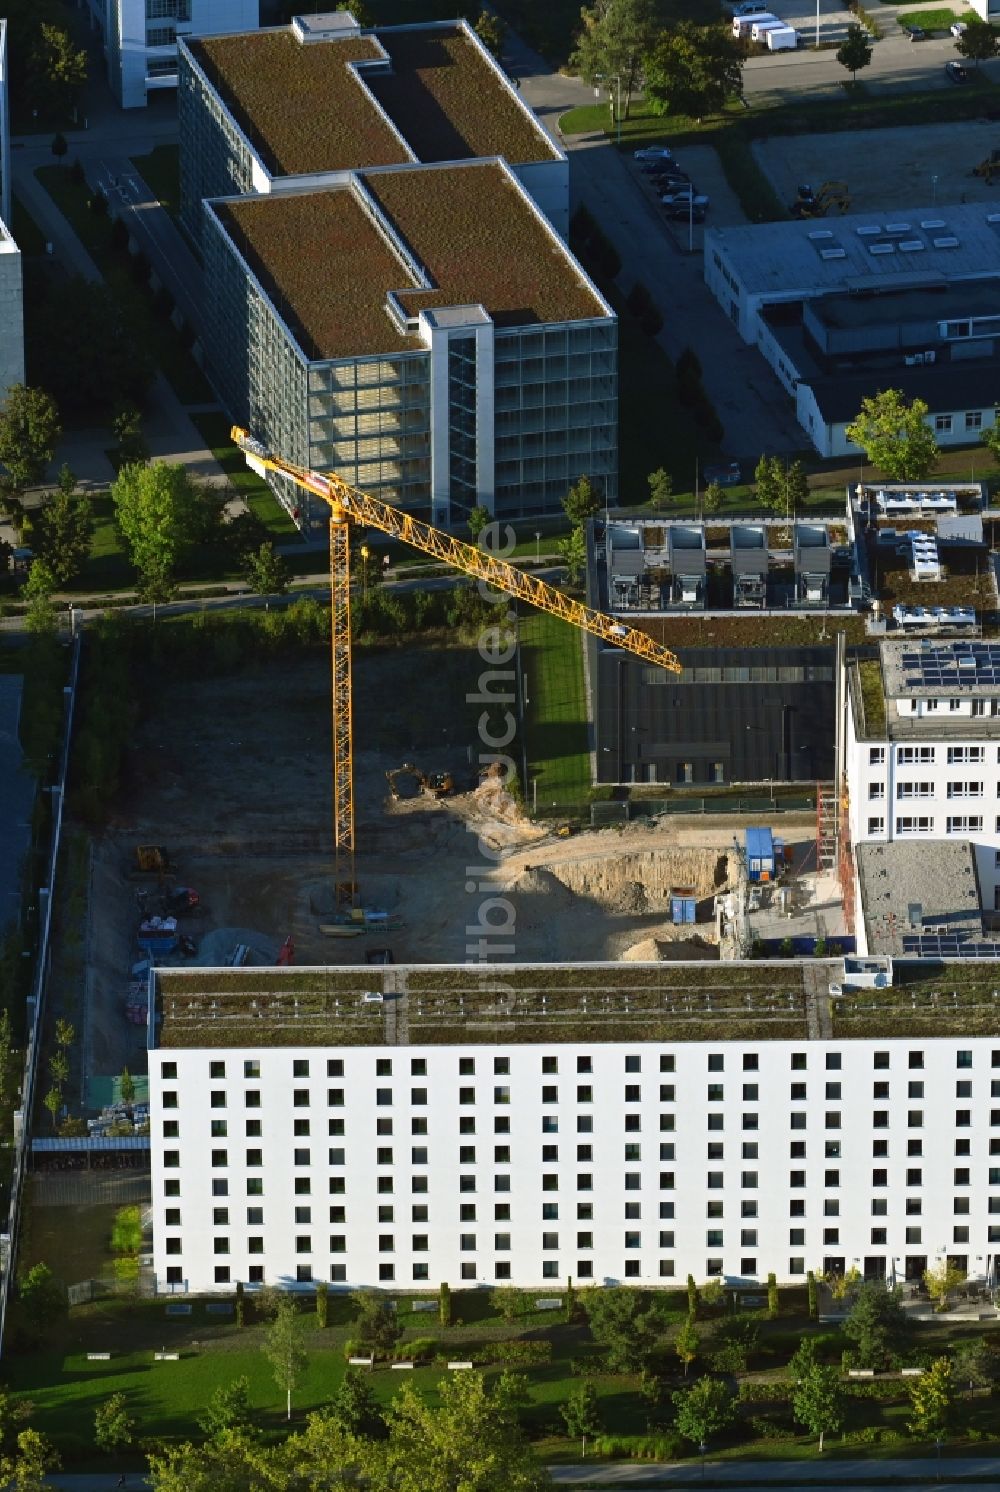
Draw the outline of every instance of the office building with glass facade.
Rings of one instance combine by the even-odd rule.
[[[386,165],[308,190],[217,199],[205,205],[206,324],[204,342],[213,377],[229,412],[269,446],[296,463],[332,471],[384,500],[442,524],[459,523],[477,502],[504,517],[556,509],[570,484],[586,472],[611,502],[617,498],[617,324],[613,313],[514,173],[502,160],[445,165]],[[308,511],[298,490],[282,495],[300,523],[321,526],[327,519],[321,503]]]
[[[466,22],[362,30],[347,12],[298,17],[286,27],[184,42],[180,47],[179,116],[182,220],[193,239],[200,244],[204,227],[203,200],[235,193],[298,191],[319,183],[345,180],[351,171],[385,165],[452,162],[503,157],[563,238],[568,234],[569,190],[567,160]]]

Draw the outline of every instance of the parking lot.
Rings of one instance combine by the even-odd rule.
[[[699,194],[709,197],[704,223],[694,222],[693,229],[688,216],[670,220],[659,206],[659,195],[666,190],[641,170],[639,162],[629,161],[643,192],[661,219],[664,228],[682,252],[701,252],[705,226],[723,227],[744,224],[747,220],[737,197],[726,178],[716,152],[711,146],[684,146],[674,157],[675,164],[692,180]]]
[[[990,187],[983,178],[972,176],[973,167],[1000,146],[1000,125],[984,121],[890,129],[862,130],[821,135],[791,136],[757,142],[752,149],[783,203],[789,204],[795,199],[799,185],[808,183],[817,189],[830,178],[847,182],[852,212],[925,209],[981,200],[1000,208],[1000,179]]]

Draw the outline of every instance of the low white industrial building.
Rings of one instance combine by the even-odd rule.
[[[1000,1242],[1000,1107],[991,1105],[1000,1066],[1000,1036],[979,1036],[969,965],[962,965],[963,1008],[937,1010],[918,964],[896,966],[896,989],[851,994],[844,962],[620,965],[155,971],[150,1003],[150,1090],[155,1283],[158,1291],[231,1291],[236,1283],[309,1289],[317,1282],[405,1290],[504,1283],[553,1290],[560,1282],[662,1284],[698,1279],[801,1281],[809,1270],[919,1279],[927,1265],[947,1256],[973,1276],[990,1277]],[[948,967],[935,970],[934,988],[950,989]]]
[[[972,443],[995,422],[1000,360],[1000,215],[980,203],[919,208],[892,218],[878,213],[707,230],[705,240],[705,280],[747,344],[756,345],[794,402],[798,421],[821,457],[836,457],[859,452],[844,433],[867,395],[890,386],[929,404],[928,420],[940,445]]]

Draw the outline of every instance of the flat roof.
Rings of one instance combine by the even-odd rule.
[[[970,638],[960,639],[932,638],[883,641],[880,648],[884,689],[887,698],[997,698],[1000,693],[1000,642]],[[929,597],[934,586],[926,584]]]
[[[388,315],[387,296],[394,292],[408,315],[444,306],[481,306],[498,326],[519,326],[601,318],[610,314],[570,255],[500,163],[480,162],[454,167],[416,167],[369,173],[360,179],[370,201],[352,184],[307,192],[222,200],[213,204],[219,220],[311,361],[421,349],[417,335],[401,331]],[[395,234],[427,276],[425,284],[392,239]]]
[[[225,36],[189,39],[185,42],[272,176],[320,173],[416,160],[432,162],[502,156],[513,164],[556,159],[559,153],[529,110],[515,97],[462,25],[391,28],[300,42],[291,27]]]
[[[871,288],[916,288],[968,278],[1000,275],[1000,215],[987,203],[919,206],[892,214],[867,212],[840,217],[709,229],[705,234],[706,264],[715,251],[724,255],[749,295],[774,295],[788,300],[804,293]]]
[[[833,997],[827,991],[843,974],[842,960],[481,966],[403,965],[358,968],[156,969],[157,1047],[187,1049],[335,1046],[381,1047],[622,1042],[699,1042],[923,1037],[931,1039],[964,1035],[997,1036],[1000,962],[894,961],[894,987]],[[363,1002],[364,993],[384,993],[383,1002]]]
[[[855,847],[862,901],[870,953],[899,956],[904,951],[904,936],[934,928],[975,938],[982,937],[983,923],[974,852],[968,840],[935,840],[930,854],[926,843],[903,840],[884,844],[864,843]],[[911,924],[911,912],[919,908],[919,917]]]
[[[982,281],[966,281],[873,295],[853,294],[836,294],[823,296],[810,305],[810,313],[826,326],[841,328],[851,328],[958,319],[1000,316],[1000,282],[996,278]]]

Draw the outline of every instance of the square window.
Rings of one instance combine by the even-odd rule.
[[[394,1264],[383,1262],[378,1265],[379,1282],[390,1282],[394,1280]]]
[[[505,1057],[495,1057],[493,1064],[494,1075],[509,1075],[510,1071],[510,1059]]]
[[[412,1077],[420,1076],[421,1077],[426,1076],[427,1072],[427,1066],[426,1059],[419,1059],[413,1058],[410,1064],[410,1072]]]
[[[676,1060],[674,1054],[661,1054],[659,1065],[659,1069],[661,1073],[668,1072],[674,1072]]]
[[[578,1056],[576,1063],[576,1070],[578,1074],[588,1074],[592,1072],[592,1059],[588,1056]]]
[[[626,1073],[637,1073],[641,1071],[641,1056],[638,1054],[627,1054],[625,1057],[625,1069]]]
[[[720,1072],[724,1070],[724,1054],[720,1053],[709,1053],[707,1060],[707,1067],[710,1072]]]
[[[427,1281],[429,1277],[429,1265],[425,1262],[415,1262],[412,1267],[412,1277],[414,1281]]]
[[[210,1062],[209,1067],[209,1074],[211,1079],[225,1079],[225,1061],[215,1060]]]
[[[494,1267],[494,1277],[498,1280],[509,1280],[511,1277],[511,1266],[509,1261],[496,1261]]]
[[[376,1060],[376,1076],[383,1077],[392,1075],[392,1059],[381,1058]]]
[[[226,1284],[230,1282],[230,1266],[215,1266],[214,1271],[214,1279],[215,1283]]]
[[[559,1266],[557,1260],[544,1260],[542,1264],[542,1276],[547,1279],[559,1277]],[[627,1261],[626,1264],[625,1274],[629,1274],[629,1263],[633,1261]],[[639,1261],[634,1261],[637,1267]],[[635,1271],[638,1272],[638,1266]]]

